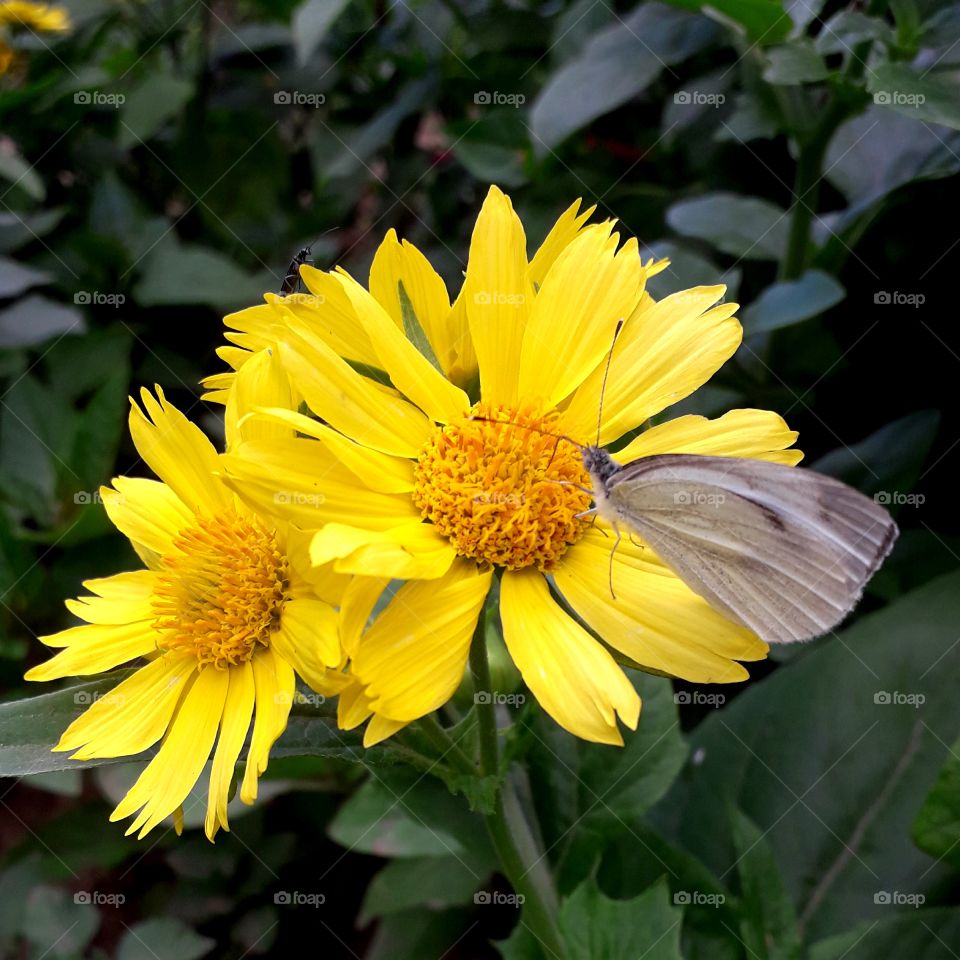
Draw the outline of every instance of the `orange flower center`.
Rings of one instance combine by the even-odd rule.
[[[278,627],[288,579],[288,565],[274,534],[257,519],[228,515],[198,519],[196,526],[181,532],[174,542],[174,552],[161,558],[165,570],[159,577],[152,601],[157,618],[153,626],[165,634],[158,645],[163,649],[191,652],[201,667],[212,664],[220,670],[249,660],[258,648],[268,646],[271,632]]]
[[[589,521],[578,515],[589,508],[591,497],[577,487],[590,485],[577,447],[558,438],[558,414],[538,416],[532,406],[510,407],[476,404],[465,418],[438,429],[422,451],[415,468],[414,499],[422,512],[453,544],[460,555],[513,570],[534,565],[548,571],[580,537]]]

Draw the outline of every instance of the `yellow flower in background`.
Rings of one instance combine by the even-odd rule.
[[[0,3],[0,25],[50,32],[63,32],[70,29],[71,23],[68,10],[64,7],[32,2],[28,0],[9,0]]]
[[[252,804],[273,743],[285,728],[298,674],[320,693],[333,694],[342,686],[341,661],[335,608],[347,579],[310,567],[305,539],[283,522],[261,516],[242,503],[220,480],[220,458],[206,437],[158,392],[156,398],[145,390],[129,415],[131,433],[140,456],[162,481],[119,477],[100,491],[110,519],[131,541],[147,568],[84,583],[90,595],[67,603],[69,610],[86,623],[40,639],[60,653],[26,673],[29,681],[93,675],[137,660],[143,665],[72,723],[55,748],[82,760],[137,755],[160,742],[159,750],[111,816],[112,821],[136,815],[128,830],[142,837],[172,813],[176,818],[212,753],[205,830],[211,840],[220,827],[228,829],[227,800],[234,769],[253,720],[240,797]],[[252,380],[263,399],[284,402],[284,378],[271,372],[271,355],[265,352],[253,360],[237,384],[237,398],[244,397],[244,381]],[[270,424],[241,425],[245,412],[236,398],[226,410],[231,435],[247,438],[293,434]]]
[[[474,627],[497,575],[504,643],[532,693],[555,721],[585,740],[621,744],[618,719],[634,729],[641,702],[610,650],[646,668],[701,683],[738,681],[749,676],[739,661],[762,659],[768,649],[755,635],[712,610],[643,545],[622,540],[613,560],[614,599],[607,584],[612,532],[583,515],[591,498],[577,487],[589,483],[576,447],[556,438],[562,433],[580,444],[594,442],[603,372],[618,320],[626,322],[613,350],[600,429],[600,442],[611,444],[705,383],[739,346],[742,331],[722,286],[696,287],[655,302],[645,291],[646,278],[667,265],[642,262],[635,239],[622,244],[612,222],[589,225],[577,202],[563,214],[529,262],[523,228],[506,195],[491,187],[473,232],[463,288],[452,306],[444,283],[416,249],[390,232],[374,258],[367,290],[345,272],[301,268],[308,294],[284,298],[267,295],[267,303],[227,318],[233,344],[220,353],[237,372],[267,347],[278,354],[295,394],[318,419],[262,402],[254,419],[296,429],[298,436],[243,440],[224,459],[227,482],[250,504],[314,533],[310,548],[313,563],[358,576],[344,593],[340,636],[356,683],[340,697],[340,720],[348,728],[374,716],[364,739],[370,745],[443,705],[462,681]],[[686,415],[644,431],[614,455],[623,462],[665,451],[752,457],[793,464],[802,456],[789,448],[797,436],[772,412],[737,409],[716,420]],[[368,620],[386,583],[407,580],[370,624]],[[215,399],[228,397],[235,372],[208,380]]]

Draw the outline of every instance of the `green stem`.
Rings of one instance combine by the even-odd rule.
[[[562,960],[563,953],[557,920],[558,901],[549,871],[513,785],[507,775],[498,787],[492,812],[485,816],[487,828],[502,870],[518,895],[523,897],[524,919],[548,960]],[[499,745],[486,644],[486,619],[481,613],[471,646],[470,663],[475,693],[487,693],[491,696],[477,698],[477,707],[482,775],[499,776]]]
[[[475,763],[471,760],[459,745],[439,723],[435,715],[431,713],[419,719],[416,723],[417,728],[431,744],[438,753],[439,759],[450,762],[461,772],[466,774],[475,775],[477,771]]]

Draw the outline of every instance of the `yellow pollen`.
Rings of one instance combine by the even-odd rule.
[[[533,405],[511,408],[480,403],[474,406],[465,418],[438,429],[424,447],[415,467],[414,500],[424,515],[451,541],[460,555],[513,570],[535,565],[541,570],[550,570],[583,532],[589,520],[576,516],[589,508],[591,497],[572,484],[589,487],[589,479],[576,446],[558,438],[558,415],[537,416]]]
[[[211,664],[222,670],[251,659],[258,647],[268,647],[270,634],[278,627],[288,579],[288,562],[278,546],[275,534],[258,520],[230,514],[213,518],[198,518],[196,525],[181,532],[174,542],[174,551],[162,558],[163,570],[151,601],[157,617],[153,626],[164,635],[158,642],[160,649],[192,652],[201,667]]]

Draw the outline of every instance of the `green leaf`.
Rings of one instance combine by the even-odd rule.
[[[879,41],[892,46],[894,42],[894,34],[889,24],[880,17],[870,16],[861,11],[848,9],[839,11],[826,22],[817,37],[815,43],[817,52],[825,56],[838,53],[848,54],[855,45],[868,40]]]
[[[918,846],[939,860],[947,860],[955,866],[960,867],[960,741],[954,743],[949,757],[918,814],[913,827],[913,837]]]
[[[372,880],[367,888],[357,923],[363,927],[372,919],[420,906],[435,910],[472,902],[474,893],[485,881],[496,865],[492,857],[486,864],[472,864],[466,859],[456,856],[395,859],[387,864]]]
[[[142,78],[130,91],[120,109],[118,144],[121,149],[128,150],[152,139],[169,120],[179,115],[194,93],[194,82],[166,71],[155,69],[145,73]]]
[[[45,272],[0,256],[0,299],[4,299],[19,296],[31,287],[48,284],[52,276]]]
[[[76,769],[120,762],[112,759],[82,761],[71,761],[67,752],[53,753],[52,749],[67,726],[101,696],[108,693],[133,671],[126,670],[116,672],[101,679],[78,682],[55,692],[0,704],[0,777],[15,777],[51,771]]]
[[[65,208],[56,208],[28,214],[0,211],[0,253],[8,253],[44,236],[56,227],[66,212]]]
[[[37,948],[38,955],[54,958],[73,958],[81,955],[99,926],[98,910],[83,896],[90,891],[82,891],[77,895],[65,889],[42,885],[34,888],[27,897],[23,922],[23,933],[29,942]]]
[[[308,62],[335,21],[348,5],[349,0],[304,0],[293,12],[291,23],[291,30],[298,63],[303,66]]]
[[[676,817],[676,835],[721,876],[737,858],[717,798],[726,794],[765,832],[808,936],[823,937],[848,928],[852,920],[881,920],[890,908],[873,900],[880,891],[928,894],[942,881],[944,870],[915,848],[909,837],[910,826],[960,727],[952,699],[936,695],[942,678],[960,669],[960,646],[956,642],[956,624],[960,618],[960,573],[953,573],[907,595],[784,666],[710,716],[697,728],[692,745],[696,762],[655,812],[665,830]]]
[[[327,829],[330,837],[342,846],[383,857],[401,857],[408,858],[454,856],[465,858],[473,851],[487,849],[486,833],[479,816],[470,813],[462,799],[455,798],[443,784],[407,767],[374,771],[372,776],[340,809]]]
[[[767,200],[724,192],[716,192],[676,203],[667,211],[667,223],[678,233],[706,241],[722,252],[738,257],[757,260],[780,260],[785,250],[788,226],[786,211]]]
[[[34,346],[57,336],[82,334],[85,329],[85,322],[81,313],[72,307],[65,306],[37,293],[19,300],[14,304],[0,311],[0,348],[9,349]]]
[[[209,953],[216,943],[213,939],[200,935],[180,921],[171,917],[155,917],[137,924],[127,930],[117,949],[117,960],[197,960]]]
[[[905,494],[912,490],[938,432],[940,416],[937,411],[927,410],[910,414],[888,424],[857,443],[841,446],[819,458],[811,468],[837,478],[869,495],[875,495],[884,492],[889,506],[896,506],[894,494]]]
[[[636,960],[639,956],[647,960],[682,960],[679,946],[682,912],[671,905],[666,883],[662,880],[631,900],[613,900],[604,895],[593,880],[588,880],[561,904],[558,920],[565,950],[565,960]]]
[[[530,115],[534,150],[541,154],[556,146],[574,132],[596,118],[617,108],[640,93],[667,68],[693,55],[713,42],[717,33],[714,27],[702,18],[652,3],[640,5],[635,12],[621,21],[602,29],[587,43],[580,55],[565,65],[548,80],[533,103]],[[643,44],[637,43],[637,37],[643,37]]]
[[[864,923],[847,932],[813,944],[808,960],[892,960],[902,958],[913,960],[956,960],[955,944],[960,943],[960,909],[931,909],[919,911],[910,910],[868,924]],[[897,909],[888,905],[887,912]]]
[[[46,193],[43,181],[35,169],[17,150],[12,140],[6,138],[3,147],[0,151],[0,178],[10,181],[10,186],[5,188],[4,195],[16,188],[27,194],[31,199],[41,202],[45,199]]]
[[[700,0],[668,0],[671,4],[691,10],[697,10],[710,17],[745,34],[752,41],[758,44],[773,44],[785,39],[791,28],[791,19],[784,10],[781,0],[711,0],[707,3]]]
[[[794,42],[770,49],[766,52],[767,64],[763,71],[763,78],[769,83],[776,85],[795,85],[820,81],[829,75],[829,71],[821,56],[809,41],[795,41]]]
[[[252,274],[223,255],[215,251],[191,245],[171,245],[163,245],[149,258],[145,272],[133,291],[135,297],[142,306],[172,306],[190,304],[201,304],[224,309],[241,306],[262,301],[263,292],[277,285],[272,274],[262,273]]]
[[[748,817],[731,807],[732,835],[737,857],[737,870],[740,880],[740,894],[741,930],[744,944],[749,955],[760,960],[786,960],[791,957],[799,960],[801,953],[801,942],[795,910],[785,887],[778,865],[761,830]]]
[[[740,91],[734,95],[732,111],[715,132],[714,139],[722,143],[746,143],[755,139],[771,139],[780,131],[781,121],[774,109],[754,94]]]
[[[819,315],[843,300],[845,296],[844,288],[829,274],[816,270],[806,271],[798,280],[778,282],[765,289],[755,301],[741,313],[745,336],[769,332],[799,323]]]
[[[467,920],[460,912],[452,910],[437,912],[426,909],[413,909],[384,917],[377,925],[371,944],[364,954],[364,960],[397,960],[403,958],[453,957],[452,949],[462,941]]]
[[[424,358],[426,358],[437,371],[443,374],[443,370],[423,329],[416,314],[402,281],[398,281],[398,292],[404,330],[408,340],[414,345]]]
[[[900,62],[888,62],[875,67],[867,72],[867,88],[873,95],[874,103],[914,119],[942,124],[953,129],[960,129],[960,98],[955,84],[934,73],[918,74],[909,66]]]

